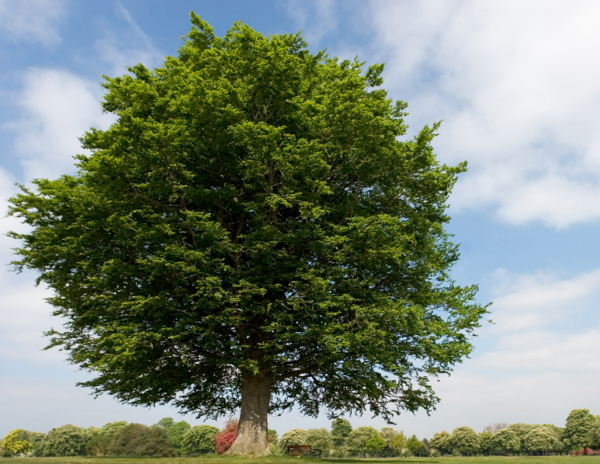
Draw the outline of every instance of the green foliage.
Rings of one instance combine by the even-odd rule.
[[[379,432],[386,445],[380,454],[387,456],[391,456],[400,455],[402,450],[405,446],[406,438],[403,433],[397,431],[391,427],[383,427]]]
[[[373,452],[376,456],[383,451],[387,445],[386,441],[383,438],[377,431],[376,433],[372,434],[365,444],[365,448],[367,452],[371,455]]]
[[[336,447],[340,447],[344,446],[346,439],[352,430],[352,426],[348,420],[341,418],[337,418],[332,421],[331,427],[331,431],[334,444]]]
[[[191,455],[209,453],[215,453],[215,445],[214,438],[219,429],[215,427],[207,425],[202,425],[200,426],[195,426],[186,431],[183,435],[181,442],[181,446],[186,453],[186,454]]]
[[[427,380],[448,372],[473,349],[470,337],[486,310],[474,301],[477,288],[456,286],[448,272],[460,255],[443,227],[450,219],[445,210],[454,182],[467,165],[439,165],[431,145],[438,126],[423,128],[413,140],[405,141],[404,102],[393,103],[379,86],[383,68],[311,54],[299,34],[264,36],[239,22],[223,37],[216,37],[211,27],[192,13],[193,28],[177,56],[166,58],[162,66],[151,71],[140,64],[129,68],[130,75],[106,79],[102,109],[118,118],[107,131],[91,129],[81,139],[90,154],[78,156],[78,174],[53,180],[34,179],[35,188],[13,198],[10,213],[31,226],[30,232],[10,234],[21,241],[16,267],[40,271],[39,280],[52,288],[56,316],[65,318],[65,329],[50,332],[51,344],[69,352],[69,360],[96,376],[81,384],[137,406],[170,402],[199,416],[218,417],[239,408],[241,378],[259,375],[273,380],[277,399],[269,408],[274,411],[296,403],[304,414],[316,416],[323,407],[336,414],[365,410],[388,419],[403,410],[431,409],[438,400]]]
[[[453,430],[450,442],[452,449],[457,451],[462,455],[469,456],[477,454],[480,449],[480,440],[478,435],[471,427],[459,427]]]
[[[492,431],[485,430],[479,434],[480,450],[481,454],[486,455],[491,455],[493,447],[493,440],[492,442],[493,435]]]
[[[389,445],[394,455],[400,455],[406,447],[407,439],[403,432],[400,432],[392,437],[389,443]]]
[[[317,450],[321,452],[324,457],[328,455],[333,446],[332,435],[330,431],[325,428],[314,428],[307,430],[305,439],[307,444],[311,445],[313,450]]]
[[[175,456],[176,452],[170,445],[167,431],[162,427],[156,427],[152,428],[141,424],[129,424],[121,430],[117,436],[112,439],[107,454],[114,456],[129,456],[133,457],[150,456],[160,457]]]
[[[86,445],[91,436],[88,430],[69,424],[60,427],[51,429],[36,448],[36,454],[43,456],[73,456],[84,455],[86,452]]]
[[[555,431],[543,426],[539,426],[530,431],[523,439],[521,443],[521,450],[533,454],[546,454],[562,450],[560,439],[556,436]]]
[[[590,414],[588,409],[575,409],[570,412],[566,421],[563,440],[567,450],[577,449],[590,446],[591,432],[597,418]]]
[[[100,434],[111,439],[115,437],[120,433],[122,429],[129,425],[129,423],[125,421],[115,421],[106,424],[103,426],[101,428]]]
[[[288,454],[287,449],[288,446],[292,446],[303,445],[307,444],[307,431],[303,429],[294,428],[284,433],[279,441],[279,448],[284,456]]]
[[[0,448],[2,451],[2,456],[9,457],[23,454],[25,455],[33,449],[33,444],[29,440],[29,432],[22,429],[14,429],[3,438],[0,443]]]
[[[170,446],[176,449],[181,448],[181,442],[184,434],[191,428],[190,424],[184,421],[176,422],[171,417],[167,417],[162,419],[151,427],[159,427],[164,428],[167,432],[169,439]]]
[[[592,426],[589,433],[589,438],[590,446],[595,449],[600,449],[600,416],[596,416]]]
[[[452,436],[449,432],[445,431],[441,431],[443,432],[434,433],[433,437],[430,441],[430,445],[437,450],[441,455],[450,454],[452,453],[452,441],[451,443]]]
[[[367,443],[376,433],[378,436],[378,432],[372,427],[368,426],[362,426],[352,430],[349,434],[346,441],[346,445],[350,453],[354,455],[363,455],[367,450]]]
[[[518,453],[521,449],[521,441],[513,429],[505,428],[495,433],[492,438],[492,449],[493,453],[498,454],[513,454]]]
[[[406,449],[414,456],[423,456],[427,455],[427,451],[424,446],[422,442],[415,436],[417,435],[413,435],[407,439],[406,444]]]

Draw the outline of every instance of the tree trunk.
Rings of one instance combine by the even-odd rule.
[[[245,376],[242,378],[241,391],[241,410],[237,436],[232,446],[227,450],[225,454],[236,455],[234,454],[261,456],[270,454],[267,436],[267,420],[270,397],[271,380],[263,376]]]

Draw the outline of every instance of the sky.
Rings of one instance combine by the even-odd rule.
[[[395,428],[422,438],[466,424],[478,431],[495,422],[553,423],[562,427],[570,410],[582,407],[600,415],[600,310],[600,247],[597,242],[600,211],[600,3],[596,1],[512,0],[482,2],[474,0],[221,0],[119,0],[0,0],[0,207],[3,215],[18,183],[74,172],[72,155],[82,152],[78,139],[89,127],[108,128],[115,118],[100,111],[102,75],[117,76],[139,61],[149,67],[160,66],[165,55],[175,55],[190,27],[189,13],[192,9],[222,35],[239,19],[266,35],[302,31],[312,53],[326,48],[331,56],[385,64],[384,87],[392,98],[408,102],[409,138],[425,125],[443,121],[433,145],[439,160],[450,165],[468,160],[469,171],[461,175],[449,202],[450,225],[446,228],[460,245],[461,257],[451,274],[459,284],[479,284],[478,302],[491,304],[489,317],[473,340],[475,351],[447,377],[441,377],[433,386],[441,401],[431,415],[406,413],[397,418]],[[146,408],[127,406],[108,396],[95,397],[75,384],[90,377],[65,361],[66,355],[56,349],[44,351],[44,331],[61,325],[44,299],[51,291],[35,284],[35,272],[11,273],[11,248],[18,244],[4,235],[8,230],[25,230],[15,218],[2,218],[0,230],[0,438],[16,427],[44,432],[67,423],[89,428],[120,419],[150,425],[167,416],[193,424],[224,424],[182,414],[168,405]],[[269,418],[269,426],[281,434],[290,428],[330,427],[325,414],[313,419],[294,411]],[[382,419],[367,414],[348,417],[353,425],[386,426]]]

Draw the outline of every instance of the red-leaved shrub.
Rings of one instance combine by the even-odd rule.
[[[238,429],[238,419],[232,419],[227,421],[224,428],[217,433],[214,438],[216,447],[216,454],[222,454],[230,448],[235,440],[237,435]]]

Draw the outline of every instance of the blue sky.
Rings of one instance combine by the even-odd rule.
[[[330,55],[386,63],[384,86],[392,98],[409,102],[411,135],[425,124],[444,120],[434,146],[440,159],[448,164],[468,160],[470,170],[461,177],[450,200],[450,231],[461,245],[461,260],[454,268],[453,277],[461,284],[479,283],[481,303],[494,302],[490,316],[494,324],[486,323],[475,340],[476,350],[450,377],[441,378],[435,389],[442,401],[430,417],[422,413],[401,415],[395,428],[420,437],[466,425],[479,430],[493,422],[563,423],[570,409],[585,407],[600,415],[600,314],[597,301],[600,294],[600,248],[597,243],[600,207],[600,6],[594,1],[519,1],[485,2],[453,0],[191,1],[126,0],[101,2],[66,0],[0,0],[0,207],[5,211],[7,198],[16,192],[14,183],[73,172],[72,155],[81,152],[77,138],[91,126],[106,128],[114,119],[100,112],[101,75],[123,75],[126,66],[141,62],[150,67],[159,66],[164,56],[175,54],[190,26],[188,13],[192,9],[222,34],[238,19],[265,34],[303,31],[312,51],[327,48]],[[43,431],[68,423],[90,427],[118,419],[151,424],[165,416],[182,417],[193,425],[206,422],[164,406],[148,409],[125,406],[108,397],[94,398],[74,384],[88,375],[65,363],[61,351],[43,351],[42,332],[60,324],[43,301],[49,290],[34,287],[34,273],[12,274],[7,267],[0,272],[0,437],[15,427]],[[282,433],[290,428],[329,426],[325,416],[313,420],[294,412],[270,419],[270,426]],[[349,417],[354,425],[384,426],[383,420],[366,415]],[[0,259],[8,264],[13,243],[0,236]],[[22,228],[13,218],[0,220],[0,232]]]

